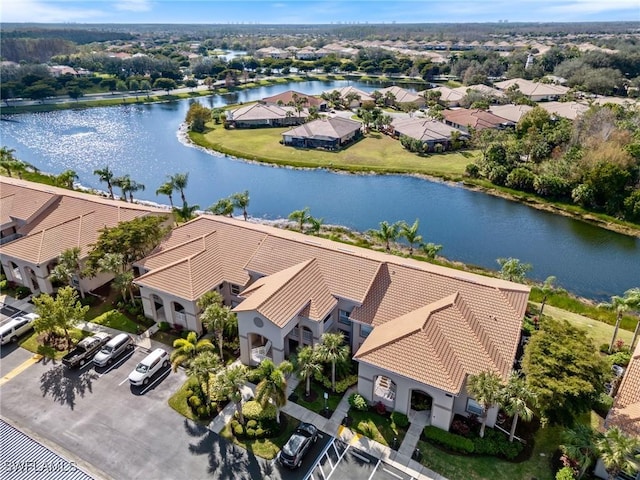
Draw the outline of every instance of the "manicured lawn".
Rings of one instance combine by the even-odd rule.
[[[137,334],[138,330],[138,324],[131,320],[125,315],[114,309],[112,309],[92,319],[91,322],[133,334]]]
[[[349,410],[348,415],[351,419],[350,428],[354,431],[359,433],[381,444],[392,447],[394,446],[394,438],[397,442],[396,446],[400,446],[408,428],[406,429],[398,427],[393,423],[388,415],[380,415],[373,411],[359,411],[352,408]]]
[[[19,346],[33,353],[36,353],[48,358],[55,360],[59,360],[68,353],[68,350],[59,351],[49,346],[42,345],[38,343],[38,337],[40,334],[33,332],[28,336],[23,337],[19,342]],[[74,339],[76,343],[83,338],[91,335],[91,332],[84,331],[79,329],[72,329],[70,332],[70,336]]]
[[[182,337],[168,332],[158,331],[151,336],[151,339],[162,343],[172,348],[173,348],[173,342],[177,339]]]
[[[281,428],[280,433],[277,437],[258,439],[245,439],[239,440],[232,435],[230,423],[219,433],[222,437],[251,452],[257,456],[270,460],[275,458],[282,447],[287,441],[297,426],[301,422],[281,412]]]
[[[296,400],[290,400],[316,413],[320,414],[325,408],[324,394],[325,390],[329,395],[327,402],[328,409],[334,412],[344,395],[333,393],[325,389],[323,387],[312,381],[310,391],[310,397],[305,397],[306,389],[306,381],[301,381],[294,391],[294,395],[298,396]]]
[[[418,442],[418,448],[422,454],[421,463],[428,468],[435,471],[450,480],[512,480],[516,479],[527,480],[533,479],[542,480],[553,480],[555,475],[552,471],[551,461],[554,453],[559,446],[562,427],[550,427],[539,430],[536,434],[534,450],[529,460],[519,463],[513,463],[487,456],[476,457],[470,456],[449,454],[422,440]]]
[[[173,394],[168,401],[169,406],[183,416],[197,422],[200,421],[193,413],[187,402],[188,398],[187,394],[190,389],[197,384],[197,380],[192,377],[185,382],[178,391]]]
[[[465,166],[477,158],[478,152],[470,151],[435,154],[421,157],[406,150],[401,146],[399,141],[378,133],[373,132],[363,139],[343,150],[334,152],[286,147],[280,144],[281,135],[288,128],[236,129],[225,130],[221,125],[209,125],[215,129],[205,134],[192,133],[192,139],[200,145],[218,150],[228,154],[252,160],[263,161],[276,164],[285,164],[299,167],[340,169],[350,171],[366,171],[388,173],[410,173],[430,175],[455,179],[462,178]]]

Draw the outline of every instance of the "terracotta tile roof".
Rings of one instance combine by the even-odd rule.
[[[516,105],[508,104],[506,105],[493,105],[489,107],[489,111],[495,115],[515,123],[519,122],[522,117],[527,113],[533,109],[533,107],[526,105]]]
[[[520,322],[513,319],[498,330],[495,326],[496,320],[477,315],[461,293],[455,293],[398,317],[374,329],[353,358],[457,395],[462,389],[467,375],[489,370],[497,373],[506,379],[511,371],[514,356],[520,332]]]
[[[277,104],[281,101],[283,105],[287,105],[290,103],[294,104],[294,95],[297,95],[298,99],[306,99],[303,105],[308,108],[310,106],[318,106],[325,105],[326,101],[310,94],[306,94],[292,90],[288,90],[288,91],[275,95],[268,97],[263,98],[260,102],[267,104]]]
[[[314,258],[268,276],[263,277],[255,282],[241,293],[245,298],[233,311],[257,311],[266,317],[276,325],[283,327],[298,314],[303,311],[308,318],[318,321],[323,320],[337,304],[337,299],[332,296],[323,278],[318,263]]]
[[[640,342],[638,342],[633,355],[624,375],[616,396],[613,407],[609,413],[606,424],[608,426],[617,426],[623,431],[629,435],[640,437]]]
[[[426,92],[432,91],[441,93],[440,100],[444,102],[459,102],[466,94],[466,92],[461,92],[461,91],[444,86],[432,88],[418,93],[422,95]]]
[[[474,85],[456,87],[453,91],[458,91],[464,95],[466,95],[469,90],[478,92],[487,95],[497,97],[503,97],[506,95],[501,91],[483,84],[476,84]]]
[[[315,120],[304,124],[282,133],[283,136],[302,138],[340,139],[359,130],[363,126],[360,122],[340,117],[329,117]]]
[[[21,223],[29,220],[56,198],[55,193],[44,191],[38,188],[33,188],[8,181],[7,177],[2,177],[2,181],[0,185],[0,225],[5,225],[10,223],[15,220]]]
[[[81,257],[85,256],[97,239],[102,228],[114,226],[121,222],[150,214],[166,214],[166,210],[107,199],[94,195],[22,181],[12,181],[3,177],[0,181],[0,186],[3,192],[12,186],[24,189],[23,193],[13,195],[14,201],[24,195],[30,195],[40,199],[29,211],[40,205],[37,215],[32,215],[30,220],[17,230],[21,237],[0,247],[1,254],[38,264],[55,259],[65,250],[77,246],[81,249]],[[43,199],[47,200],[43,204],[39,203]],[[43,191],[46,195],[37,195]]]
[[[484,110],[476,109],[467,109],[461,108],[454,110],[443,110],[442,113],[447,122],[464,127],[470,126],[478,130],[489,128],[496,128],[506,123],[511,123],[504,119]]]

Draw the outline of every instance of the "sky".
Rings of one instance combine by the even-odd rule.
[[[302,24],[359,23],[432,23],[459,22],[566,22],[589,21],[640,21],[640,0],[368,0],[330,0],[324,1],[302,0],[86,0],[1,0],[0,5],[0,22],[75,23],[182,23],[213,24],[217,23]]]

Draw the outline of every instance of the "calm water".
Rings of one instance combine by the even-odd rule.
[[[530,276],[541,280],[554,274],[562,286],[580,295],[601,299],[640,285],[640,240],[599,229],[584,223],[455,186],[410,177],[337,174],[321,170],[307,171],[252,164],[191,148],[180,143],[176,133],[191,102],[186,100],[162,104],[126,106],[12,116],[1,122],[2,144],[16,150],[17,157],[54,174],[70,168],[77,172],[83,185],[104,189],[92,172],[108,164],[119,175],[129,173],[133,179],[146,185],[146,191],[136,193],[137,198],[168,203],[167,197],[157,197],[154,192],[170,173],[190,172],[187,200],[204,208],[235,192],[249,190],[251,199],[249,211],[252,216],[273,219],[287,217],[290,212],[308,206],[313,216],[324,218],[325,223],[343,225],[362,231],[378,227],[379,221],[420,220],[420,230],[425,240],[442,244],[447,258],[497,269],[496,258],[512,256],[534,265]],[[199,99],[207,107],[255,100],[293,88],[306,94],[317,94],[329,88],[353,85],[366,91],[374,90],[374,85],[345,82],[304,82],[271,86],[231,94]]]

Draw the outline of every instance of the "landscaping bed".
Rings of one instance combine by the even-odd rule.
[[[198,407],[190,402],[190,398],[194,396],[194,393],[198,393],[199,386],[198,381],[194,378],[189,378],[181,387],[178,391],[173,394],[168,401],[169,406],[185,417],[198,423],[207,424],[227,405],[228,401],[216,401],[212,402],[210,411],[206,412],[202,411],[198,414]],[[202,405],[202,399],[198,402]]]
[[[306,381],[301,381],[293,392],[289,397],[289,401],[296,403],[318,414],[322,414],[325,410],[325,405],[324,392],[328,393],[327,405],[329,412],[334,412],[344,395],[342,394],[335,393],[314,381],[311,381],[310,386],[310,395],[306,396]]]
[[[408,420],[405,426],[400,426],[392,419],[392,414],[388,412],[382,413],[374,407],[370,407],[366,410],[362,411],[352,408],[348,411],[346,424],[353,430],[383,445],[396,449],[401,445],[409,427]]]
[[[31,334],[22,338],[19,342],[19,346],[33,353],[38,354],[50,359],[59,360],[67,354],[69,350],[66,347],[66,340],[63,347],[62,342],[51,345],[44,345],[44,335],[34,332],[31,333]],[[78,329],[70,329],[69,333],[74,344],[86,337],[92,335],[92,333]]]

